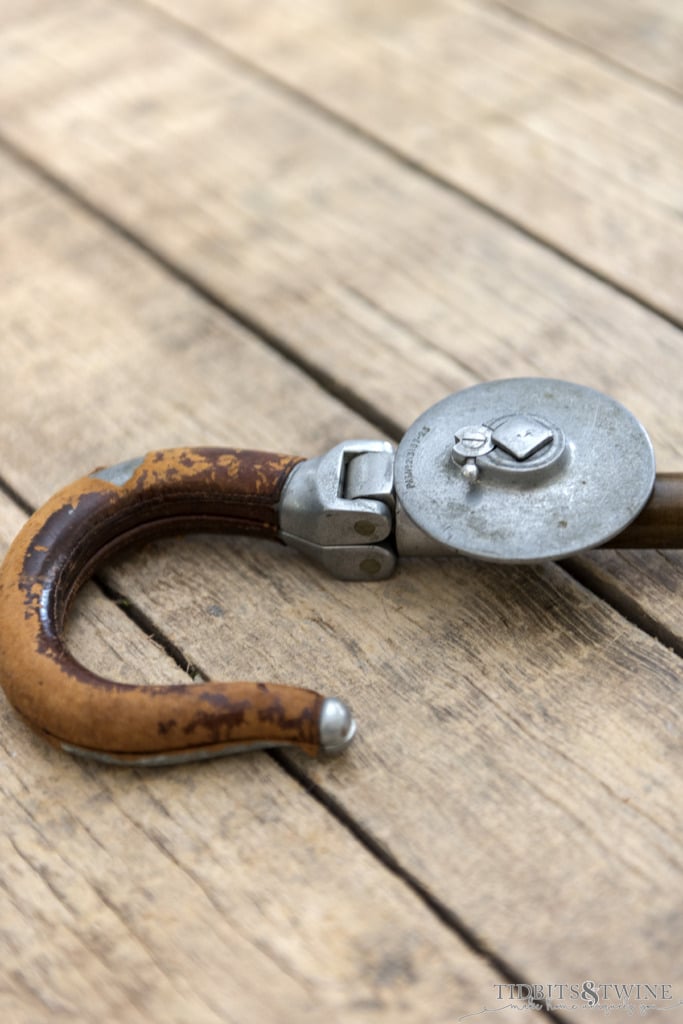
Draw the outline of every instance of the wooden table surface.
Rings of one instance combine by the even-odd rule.
[[[0,135],[2,333],[0,343],[0,539],[4,551],[29,511],[72,477],[154,448],[186,444],[238,445],[314,455],[349,437],[398,437],[421,411],[448,393],[484,379],[521,375],[557,376],[598,387],[625,403],[648,427],[662,470],[682,469],[683,4],[678,0],[37,0],[2,0]],[[356,743],[334,762],[260,753],[171,769],[115,769],[72,759],[43,745],[1,700],[0,717],[2,812],[0,879],[0,1019],[3,1023],[108,1022],[164,1024],[521,1021],[517,985],[658,985],[656,1011],[648,992],[631,993],[631,1010],[671,1024],[683,1021],[682,803],[683,555],[653,551],[591,554],[557,565],[507,568],[461,560],[405,562],[388,582],[364,585],[335,582],[287,548],[199,536],[155,543],[109,568],[84,591],[70,625],[71,644],[85,664],[125,681],[145,670],[150,681],[243,677],[301,683],[349,700],[360,723]],[[532,1019],[597,1022],[617,991],[602,989],[600,1007],[555,988],[566,1004]]]

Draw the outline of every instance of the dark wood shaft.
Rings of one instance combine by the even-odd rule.
[[[683,473],[657,475],[652,496],[644,509],[632,524],[606,544],[605,547],[622,548],[683,548]]]

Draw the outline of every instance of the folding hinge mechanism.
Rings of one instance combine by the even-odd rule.
[[[332,575],[345,580],[372,580],[388,578],[395,568],[396,554],[393,543],[394,509],[393,471],[394,449],[390,443],[381,441],[347,441],[338,445],[322,456],[300,463],[292,472],[285,486],[280,504],[280,538],[326,568]]]

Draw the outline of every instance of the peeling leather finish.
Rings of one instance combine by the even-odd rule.
[[[14,707],[51,743],[112,756],[126,762],[163,753],[168,761],[230,753],[232,747],[294,744],[312,755],[318,752],[321,696],[307,689],[267,683],[211,682],[167,686],[115,683],[81,666],[65,648],[63,629],[69,605],[78,589],[100,563],[125,546],[169,534],[206,530],[277,537],[278,501],[286,478],[300,459],[245,450],[210,448],[183,448],[148,453],[124,483],[117,484],[96,476],[85,477],[62,490],[33,515],[15,540],[0,571],[0,681]]]

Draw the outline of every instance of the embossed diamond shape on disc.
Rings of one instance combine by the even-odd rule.
[[[524,461],[529,458],[550,442],[553,437],[553,432],[544,424],[534,417],[526,415],[514,415],[498,426],[493,433],[492,438],[497,447],[501,448],[518,461]]]

